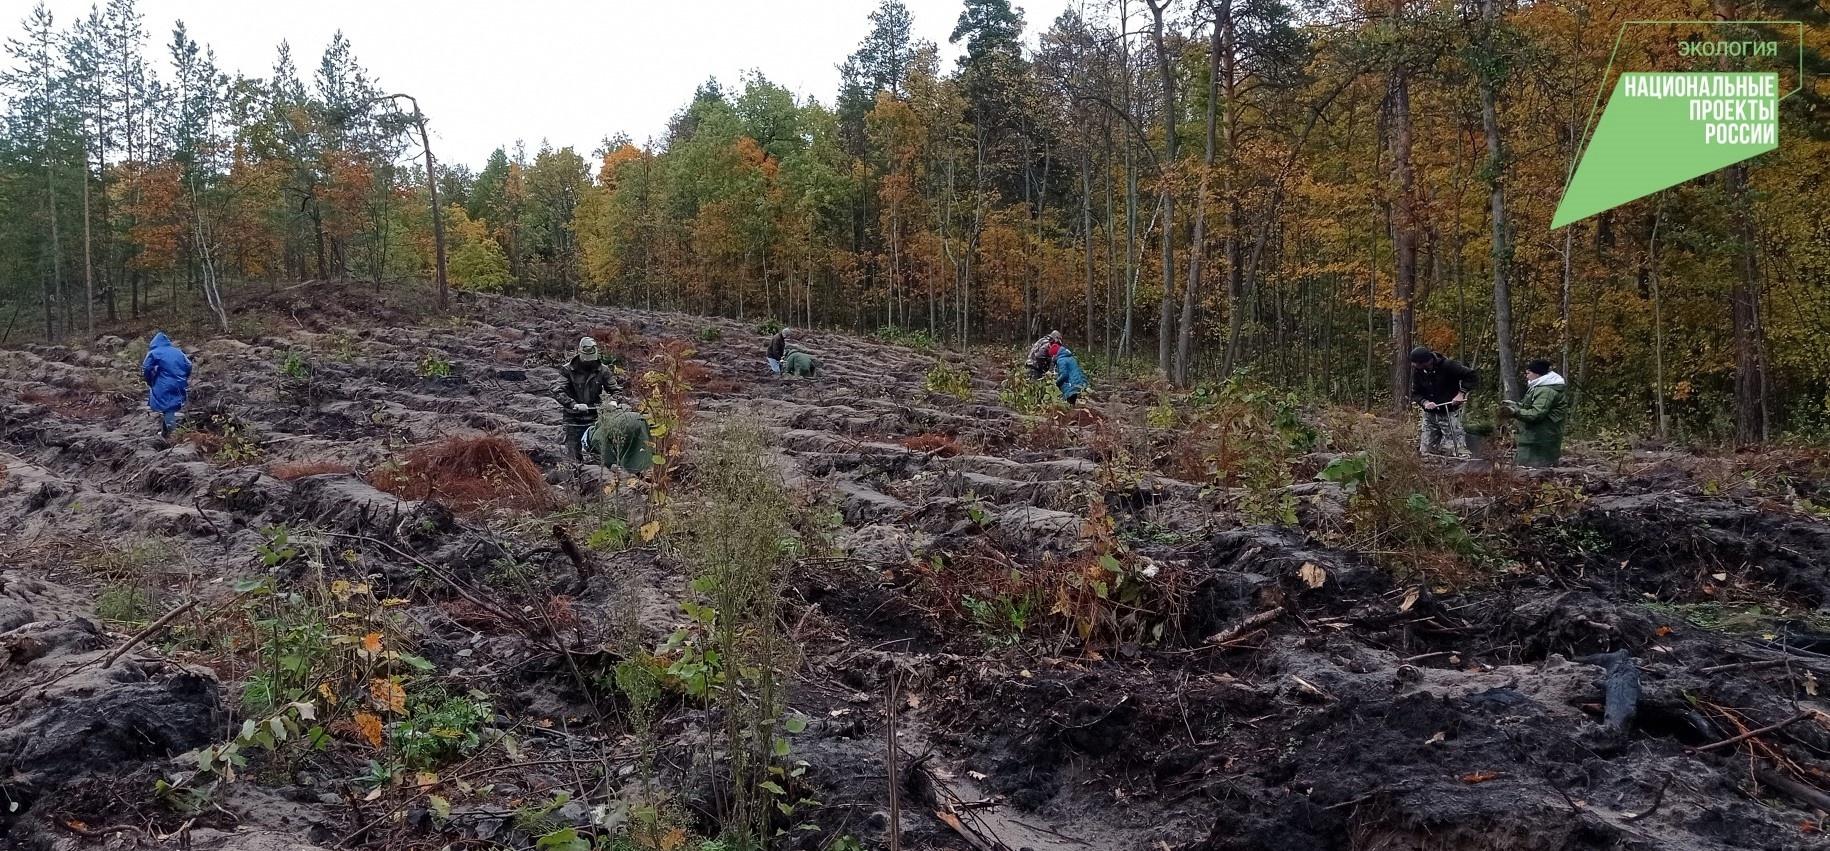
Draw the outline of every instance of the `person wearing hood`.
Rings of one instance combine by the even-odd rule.
[[[617,392],[619,385],[612,368],[604,362],[597,342],[591,336],[580,338],[575,355],[558,369],[562,379],[552,395],[563,407],[563,439],[572,460],[582,460],[582,444],[584,433],[598,418],[598,409],[606,394]]]
[[[157,331],[151,340],[148,352],[142,363],[142,377],[149,388],[148,405],[151,410],[161,414],[161,435],[169,439],[176,426],[179,412],[186,402],[192,365],[185,353],[162,331]]]
[[[816,375],[820,363],[817,358],[794,342],[786,342],[780,362],[780,371],[779,375],[783,374],[796,377],[811,378]]]
[[[621,470],[639,477],[653,465],[653,441],[651,426],[640,412],[625,407],[618,401],[607,398],[602,400],[597,420],[586,429],[581,441],[581,447],[589,449],[603,466],[612,470]]]
[[[1088,378],[1078,363],[1077,359],[1071,350],[1065,347],[1058,347],[1052,359],[1056,375],[1056,382],[1063,400],[1070,405],[1075,404],[1076,400],[1089,386]]]
[[[1462,420],[1462,408],[1467,399],[1467,394],[1478,386],[1477,371],[1420,345],[1410,352],[1412,401],[1421,408],[1419,451],[1423,456],[1443,454],[1464,459],[1469,456]]]
[[[1516,455],[1516,461],[1521,467],[1556,467],[1561,455],[1564,423],[1568,416],[1570,404],[1565,379],[1556,372],[1548,360],[1536,358],[1527,364],[1524,375],[1528,383],[1528,389],[1523,399],[1517,402],[1505,401],[1501,409],[1519,422]]]
[[[1056,355],[1063,350],[1063,339],[1060,331],[1055,330],[1040,338],[1029,348],[1025,361],[1031,380],[1037,380],[1047,373]]]

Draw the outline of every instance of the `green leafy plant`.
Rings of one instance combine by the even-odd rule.
[[[989,599],[966,596],[962,601],[975,623],[994,637],[1003,640],[1013,642],[1020,638],[1029,626],[1038,609],[1038,602],[1032,594],[1001,596]]]
[[[389,732],[390,744],[403,765],[411,769],[436,767],[451,759],[473,753],[482,743],[485,732],[494,718],[493,708],[485,695],[474,690],[460,696],[448,696],[440,689],[432,688],[412,699],[409,717],[393,725]]]
[[[312,373],[311,366],[302,354],[296,350],[288,350],[279,367],[280,373],[289,378],[302,381],[311,379]]]
[[[998,397],[1005,406],[1018,413],[1031,415],[1066,409],[1059,388],[1054,382],[1046,379],[1030,379],[1024,368],[1018,367],[1010,371],[1003,383],[999,386]]]
[[[1179,424],[1180,414],[1176,406],[1168,400],[1164,400],[1146,410],[1145,417],[1146,424],[1151,428],[1166,429],[1173,428]]]
[[[937,342],[933,335],[924,329],[914,329],[891,325],[886,325],[879,328],[870,335],[878,341],[890,344],[903,346],[921,351],[930,351],[937,347]]]
[[[783,323],[773,318],[768,318],[759,323],[755,327],[756,333],[767,336],[772,336],[779,332],[785,327]]]
[[[955,367],[938,361],[924,376],[924,387],[928,392],[950,396],[963,400],[971,399],[971,377],[969,371],[962,367]]]
[[[422,378],[439,379],[450,377],[453,372],[453,364],[436,353],[428,353],[419,363],[417,369],[418,373]]]
[[[626,521],[617,517],[606,517],[590,534],[586,540],[586,545],[592,549],[602,552],[618,552],[628,548],[632,539],[632,530]]]

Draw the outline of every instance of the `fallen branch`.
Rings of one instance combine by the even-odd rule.
[[[142,643],[180,616],[195,608],[200,600],[194,598],[186,603],[174,609],[135,635],[105,658],[101,666],[104,669],[108,668],[123,654]]]
[[[1224,644],[1234,640],[1251,631],[1268,624],[1275,620],[1284,613],[1285,609],[1281,605],[1271,609],[1251,615],[1238,623],[1206,639],[1209,644]]]
[[[1803,710],[1779,722],[1763,727],[1750,730],[1729,738],[1713,743],[1693,748],[1693,752],[1706,752],[1730,746],[1752,738],[1778,730],[1817,714],[1811,710]]]
[[[1762,784],[1785,793],[1796,801],[1819,811],[1830,812],[1830,795],[1816,788],[1794,780],[1766,768],[1758,768],[1755,773],[1756,779]]]
[[[1672,781],[1672,775],[1667,774],[1654,796],[1648,808],[1639,813],[1625,815],[1624,819],[1628,821],[1637,821],[1653,814],[1661,805],[1663,796]]]

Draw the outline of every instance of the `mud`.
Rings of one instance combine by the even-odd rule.
[[[582,826],[629,781],[630,754],[611,696],[589,691],[574,672],[602,672],[630,641],[654,646],[684,620],[685,570],[665,551],[643,546],[573,564],[540,521],[512,511],[463,510],[379,491],[363,474],[443,436],[500,433],[527,454],[566,499],[599,498],[603,476],[562,461],[553,367],[580,333],[591,333],[638,371],[669,341],[697,349],[696,435],[719,417],[752,416],[772,432],[775,462],[807,512],[833,516],[833,554],[801,560],[783,588],[803,663],[790,702],[813,722],[793,743],[819,806],[804,816],[817,827],[782,846],[817,848],[843,834],[887,848],[884,689],[898,684],[903,847],[973,849],[1782,849],[1822,847],[1812,804],[1755,780],[1777,752],[1808,782],[1830,787],[1830,727],[1810,718],[1759,737],[1762,747],[1697,748],[1817,707],[1816,682],[1830,675],[1830,640],[1814,628],[1830,600],[1830,524],[1770,494],[1715,492],[1677,455],[1580,464],[1535,478],[1581,494],[1579,509],[1508,530],[1507,569],[1467,589],[1429,582],[1381,555],[1338,546],[1346,495],[1332,483],[1298,483],[1299,526],[1242,526],[1225,491],[1148,471],[1126,486],[1102,482],[1096,418],[1038,428],[996,402],[1000,365],[977,361],[971,400],[925,393],[921,377],[940,355],[819,331],[806,337],[823,362],[818,381],[770,379],[759,355],[765,337],[747,322],[464,295],[453,319],[428,319],[410,304],[347,288],[334,295],[277,290],[238,308],[258,333],[180,341],[196,361],[193,410],[219,412],[206,440],[165,445],[138,400],[131,346],[105,337],[92,346],[9,348],[0,367],[0,789],[15,806],[0,816],[9,846],[151,845],[181,829],[192,848],[388,846],[409,836],[530,846],[516,809],[562,788],[577,799],[553,818]],[[255,775],[188,823],[152,797],[149,781],[179,752],[226,739],[240,723],[235,683],[181,650],[148,641],[104,670],[99,661],[128,636],[98,619],[91,553],[132,539],[170,542],[193,569],[158,578],[167,599],[226,600],[236,579],[275,573],[255,553],[277,524],[317,536],[350,556],[329,566],[401,600],[423,656],[453,683],[493,695],[494,728],[517,731],[520,753],[482,758],[492,791],[453,797],[451,816],[434,820],[411,790],[364,802],[359,748],[285,777]],[[1093,647],[1064,634],[1004,642],[933,595],[932,559],[1004,559],[1021,570],[1085,556],[1092,504],[1103,505],[1136,552],[1185,582],[1182,611],[1161,640]],[[717,788],[693,758],[722,721],[675,699],[658,722],[666,781],[705,827]],[[1693,625],[1681,607],[1758,597],[1780,615],[1747,632]],[[1640,691],[1630,722],[1606,724],[1605,652],[1631,658]],[[282,464],[341,464],[354,472],[275,478]],[[1795,492],[1823,493],[1818,470],[1788,470]],[[305,378],[280,370],[289,352],[311,364]],[[501,580],[505,559],[526,574]],[[1148,392],[1111,394],[1150,405]]]

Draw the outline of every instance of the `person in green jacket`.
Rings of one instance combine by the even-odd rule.
[[[638,476],[652,467],[652,439],[650,427],[645,417],[639,412],[623,406],[615,400],[604,399],[601,403],[596,421],[584,431],[580,449],[588,447],[605,467],[622,470]]]
[[[811,354],[790,342],[786,347],[784,356],[781,361],[782,365],[782,374],[790,376],[803,377],[815,377],[819,363]]]
[[[1564,423],[1568,416],[1570,404],[1565,380],[1552,367],[1547,359],[1534,359],[1527,364],[1524,374],[1528,384],[1527,392],[1521,402],[1505,401],[1501,408],[1519,422],[1516,461],[1522,467],[1556,467],[1561,455]]]

